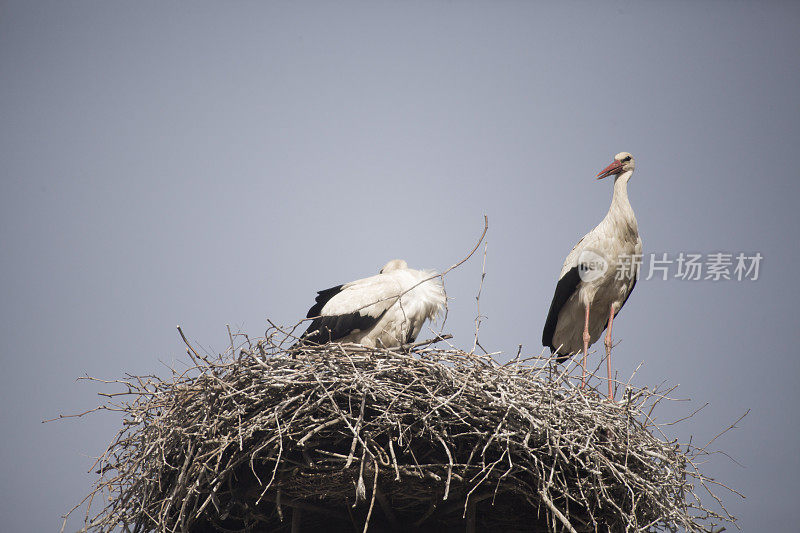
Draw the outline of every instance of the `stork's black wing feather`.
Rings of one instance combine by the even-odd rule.
[[[314,304],[308,311],[306,318],[313,318],[319,316],[321,313],[323,308],[328,301],[341,291],[343,285],[339,285],[334,287],[320,291],[319,290]]]
[[[579,266],[576,266],[571,269],[558,281],[543,331],[542,340],[543,346],[549,347],[553,353],[558,348],[553,345],[553,339],[560,311],[572,294],[576,291],[581,280],[579,273]]]
[[[309,309],[306,318],[313,318],[312,322],[301,338],[301,342],[311,342],[317,344],[323,344],[336,341],[346,336],[356,330],[367,330],[376,324],[386,311],[376,317],[364,314],[359,311],[338,315],[321,316],[323,307],[335,296],[340,293],[343,285],[339,285],[319,292],[315,300],[315,305]]]
[[[349,334],[356,330],[365,330],[370,328],[376,324],[383,314],[377,317],[373,317],[368,315],[362,315],[358,312],[340,315],[326,316],[321,316],[313,320],[311,324],[302,337],[303,341],[308,341],[317,344],[324,344],[330,342],[334,342],[345,337]]]

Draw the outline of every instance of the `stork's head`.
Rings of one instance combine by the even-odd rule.
[[[405,260],[399,259],[395,259],[388,262],[380,271],[381,274],[389,272],[396,270],[404,269],[408,269],[408,266]]]
[[[627,152],[621,152],[615,156],[613,162],[604,169],[597,175],[597,179],[601,179],[611,175],[619,175],[626,172],[635,170],[635,162],[633,156]]]

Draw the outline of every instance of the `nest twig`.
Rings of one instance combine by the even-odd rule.
[[[663,391],[627,387],[616,404],[571,385],[570,371],[542,358],[516,359],[501,365],[490,356],[421,344],[410,351],[334,345],[285,349],[278,329],[270,329],[262,340],[250,341],[214,359],[189,351],[194,365],[165,379],[154,376],[132,376],[115,382],[124,390],[110,394],[104,407],[124,414],[123,426],[96,464],[100,478],[88,500],[84,531],[271,531],[460,531],[691,531],[720,531],[719,525],[734,522],[716,492],[722,486],[699,471],[698,462],[708,451],[669,440],[651,420],[652,408],[666,396]]]

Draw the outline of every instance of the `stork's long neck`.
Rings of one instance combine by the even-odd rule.
[[[619,175],[615,178],[613,194],[611,204],[606,219],[617,223],[627,223],[634,231],[638,232],[637,222],[632,208],[628,198],[627,185],[633,173],[633,169]]]

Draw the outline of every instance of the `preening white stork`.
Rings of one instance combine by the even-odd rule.
[[[428,279],[437,274],[433,271],[409,269],[405,260],[395,259],[387,263],[377,275],[351,282],[318,292],[315,305],[308,310],[307,318],[314,318],[310,326],[300,339],[304,343],[350,342],[370,347],[392,348],[415,341],[426,319],[434,320],[447,301],[441,278]]]
[[[560,362],[583,350],[582,388],[585,385],[588,347],[599,339],[607,324],[605,340],[609,398],[613,399],[611,372],[612,325],[615,317],[626,302],[636,283],[642,249],[642,241],[638,233],[637,221],[628,199],[627,186],[635,167],[633,156],[626,152],[621,152],[614,157],[614,161],[597,175],[597,180],[615,174],[613,195],[610,208],[604,219],[578,242],[566,258],[561,271],[543,331],[542,343],[560,356],[556,359]]]

